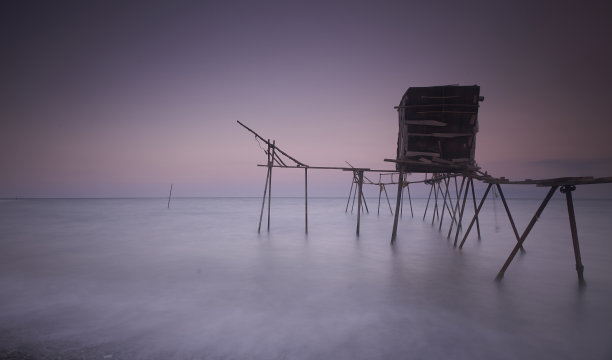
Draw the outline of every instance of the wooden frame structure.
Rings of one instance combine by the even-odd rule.
[[[256,140],[265,142],[266,148],[260,146],[267,156],[267,163],[257,165],[268,168],[259,219],[258,233],[260,232],[267,196],[267,229],[270,230],[270,221],[272,170],[276,168],[304,169],[305,178],[305,232],[308,233],[308,169],[351,171],[353,175],[346,206],[346,214],[352,196],[353,200],[352,213],[356,197],[358,203],[356,233],[359,237],[361,213],[369,211],[363,192],[363,184],[379,186],[378,211],[379,215],[382,192],[384,192],[391,213],[394,217],[391,244],[396,243],[398,222],[403,212],[403,191],[407,189],[412,216],[414,216],[409,185],[421,182],[431,187],[423,216],[425,221],[433,194],[432,217],[432,227],[438,219],[440,232],[446,213],[450,222],[447,238],[455,231],[453,245],[461,251],[475,224],[479,240],[481,238],[479,214],[492,188],[499,194],[516,240],[516,244],[495,278],[501,280],[510,264],[519,251],[524,251],[523,245],[532,229],[558,188],[565,195],[579,284],[584,284],[584,268],[581,257],[572,194],[579,185],[612,183],[612,177],[573,177],[533,180],[511,181],[503,177],[496,178],[482,172],[474,161],[475,147],[475,136],[478,129],[477,114],[479,104],[484,98],[480,96],[479,86],[461,86],[454,85],[422,88],[409,88],[397,107],[399,119],[397,158],[383,160],[395,163],[396,170],[376,170],[354,167],[347,162],[350,167],[333,167],[311,166],[297,160],[278,147],[275,140],[265,139],[239,121],[240,125],[255,135]],[[550,189],[523,232],[519,233],[502,189],[505,184],[520,185],[533,185]],[[459,237],[469,192],[471,195],[474,214],[460,242]],[[386,188],[387,185],[397,185],[396,207],[393,212]],[[477,205],[474,180],[488,184]],[[420,181],[407,181],[406,174],[425,173],[425,179]],[[366,172],[379,173],[378,183],[365,176]],[[451,182],[454,182],[455,193],[453,198]],[[383,181],[383,176],[390,176],[390,181]],[[393,181],[397,173],[398,179]]]

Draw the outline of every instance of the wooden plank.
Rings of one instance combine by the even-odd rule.
[[[434,126],[438,126],[442,127],[444,126],[448,126],[448,124],[444,122],[436,120],[406,120],[405,119],[404,124],[411,125],[417,125]]]

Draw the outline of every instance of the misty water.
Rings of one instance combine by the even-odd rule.
[[[173,199],[169,210],[164,199],[82,199],[0,200],[0,357],[38,359],[497,359],[612,359],[612,222],[612,200],[575,200],[576,214],[587,285],[579,287],[565,203],[557,193],[525,243],[526,253],[517,255],[501,283],[493,280],[516,242],[500,201],[487,201],[481,217],[482,241],[472,232],[461,252],[446,238],[449,222],[431,224],[431,211],[423,222],[424,199],[414,200],[414,218],[406,201],[395,246],[389,246],[393,220],[385,201],[376,215],[377,199],[368,199],[370,214],[362,215],[360,237],[355,236],[356,213],[345,213],[346,199],[309,199],[309,234],[304,234],[304,199],[273,198],[271,230],[257,233],[260,199]],[[524,229],[540,200],[509,200],[519,231]]]

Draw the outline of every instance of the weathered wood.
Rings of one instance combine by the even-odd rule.
[[[167,208],[169,209],[170,207],[171,196],[172,194],[173,184],[171,184],[170,189],[168,200]]]
[[[398,186],[396,204],[396,209],[394,217],[394,222],[391,241],[392,246],[395,242],[397,234],[397,229],[399,217],[399,213],[401,202],[402,194],[403,178],[404,174],[403,171],[403,167],[400,166],[398,184]]]
[[[473,202],[475,212],[476,210],[476,199],[475,195],[473,179],[470,179],[471,183],[471,188]],[[477,230],[478,237],[479,241],[481,239],[481,235],[479,223],[479,219],[476,212],[476,217],[475,215]]]
[[[463,196],[463,199],[460,212],[459,215],[459,221],[458,219],[456,230],[455,237],[453,245],[455,247],[457,246],[458,236],[459,236],[459,232],[461,229],[462,220],[465,208],[465,206],[469,189],[470,185],[470,179],[468,179],[466,183],[466,185]]]
[[[307,235],[308,231],[308,169],[307,167],[303,170],[305,170],[305,232]]]
[[[565,193],[571,232],[574,251],[576,268],[577,273],[580,284],[584,284],[584,277],[583,275],[584,267],[581,260],[581,256],[578,238],[572,195],[571,193],[577,188],[573,185],[566,185],[561,188],[561,192]]]
[[[363,170],[359,170],[358,173],[358,182],[359,180],[358,187],[359,194],[358,197],[358,207],[357,220],[357,224],[356,235],[359,236],[360,228],[360,220],[362,201],[362,196],[363,174]]]
[[[417,125],[432,126],[436,126],[443,127],[448,126],[448,124],[444,122],[436,120],[407,120],[403,122],[408,125]]]

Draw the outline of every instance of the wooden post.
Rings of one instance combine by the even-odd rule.
[[[167,207],[169,210],[170,206],[171,196],[172,192],[173,184],[171,184],[170,189],[168,201]]]
[[[354,178],[353,178],[351,182],[351,187],[349,191],[349,195],[347,201],[346,210],[345,208],[345,213],[347,213],[349,204],[350,203],[350,199],[353,192]]]
[[[411,215],[412,219],[414,217],[413,208],[411,200],[411,196],[409,187],[409,183],[407,183],[406,188],[407,188],[407,192],[409,200],[409,203],[411,211]]]
[[[457,223],[457,225],[455,237],[453,245],[455,248],[457,245],[458,237],[460,229],[461,229],[462,219],[464,213],[468,192],[470,185],[469,177],[467,183],[466,181],[466,186],[464,191],[462,204],[461,209],[459,213],[459,219]]]
[[[449,239],[453,228],[453,226],[457,221],[456,217],[460,202],[462,193],[463,193],[466,177],[464,176],[463,175],[461,185],[457,193],[457,198],[455,206],[453,212],[451,224],[447,235],[447,239]]]
[[[581,256],[577,232],[573,202],[571,193],[577,188],[573,185],[565,185],[561,187],[561,192],[566,195],[566,199],[570,224],[571,231],[576,265],[576,270],[578,275],[579,283],[584,285],[584,277],[583,275],[584,267],[581,260]]]
[[[308,172],[308,168],[306,167],[304,168],[305,172],[305,232],[307,235],[308,231],[308,188],[307,186],[308,182],[308,178],[307,176]]]
[[[445,178],[445,185],[446,183],[445,190],[443,204],[442,215],[440,219],[439,230],[440,232],[442,225],[445,211],[447,208],[447,195],[448,197],[450,179],[449,178]]]
[[[378,182],[379,187],[379,191],[378,206],[377,215],[379,215],[380,211],[380,207],[381,197],[384,185],[382,185],[381,180],[381,178],[382,174],[379,174],[379,184]]]
[[[382,185],[386,196],[386,200],[387,200],[391,215],[393,215],[393,213],[390,203],[388,196],[388,194],[386,190],[386,186],[384,185]]]
[[[473,200],[474,210],[476,213],[477,214],[476,209],[476,204],[475,193],[474,189],[473,178],[470,179],[471,183],[471,188],[472,196]],[[481,239],[481,235],[479,223],[479,219],[477,215],[476,215],[476,222],[478,237],[479,241]]]
[[[532,218],[532,219],[523,233],[518,243],[516,244],[508,258],[500,270],[496,277],[496,280],[500,280],[504,277],[505,272],[515,256],[519,249],[523,244],[527,237],[529,233],[541,215],[544,209],[547,205],[549,201],[558,187],[558,185],[553,185],[555,186],[551,186],[550,190]]]
[[[270,225],[271,193],[272,174],[273,164],[273,160],[275,156],[275,139],[272,144],[272,149],[271,160],[268,165],[269,167],[269,172],[268,193],[268,224],[267,228],[269,232],[270,229]],[[268,142],[269,144],[269,139]]]
[[[423,217],[423,221],[425,221],[426,214],[428,209],[428,207],[431,197],[433,189],[433,182],[430,189],[430,191],[426,205],[426,206]]]
[[[437,215],[439,219],[438,208],[438,199],[439,185],[439,181],[438,183],[436,179],[433,184],[434,188],[434,194],[435,202],[432,219],[432,226],[433,226],[436,216]]]
[[[266,180],[264,188],[264,192],[262,200],[262,204],[260,214],[259,224],[258,229],[258,233],[260,232],[265,204],[266,197],[267,191],[269,184],[269,180],[271,171],[270,164],[270,146],[268,141],[268,149],[267,153],[268,157],[268,164],[267,171]]]
[[[459,247],[461,250],[468,236],[475,221],[477,222],[478,218],[478,215],[484,203],[493,184],[491,183],[490,182],[477,208],[475,208],[475,213],[471,222],[465,233],[464,237]],[[471,183],[472,191],[473,189],[473,180]]]
[[[499,183],[497,183],[496,186],[497,189],[507,214],[514,233],[517,241],[517,243],[520,239],[520,235],[519,235],[516,227],[511,214],[504,195],[502,191],[501,187]],[[525,252],[524,248],[521,245],[521,249],[520,247],[521,252]]]
[[[359,193],[358,198],[358,210],[356,235],[359,236],[360,228],[360,219],[362,203],[362,199],[363,195],[362,194],[363,174],[363,170],[358,170],[358,189]]]
[[[392,246],[395,242],[397,231],[398,222],[401,203],[402,192],[403,182],[403,175],[404,177],[403,170],[403,166],[400,165],[400,166],[397,195],[396,204],[396,209],[394,217],[394,222],[391,241]]]

